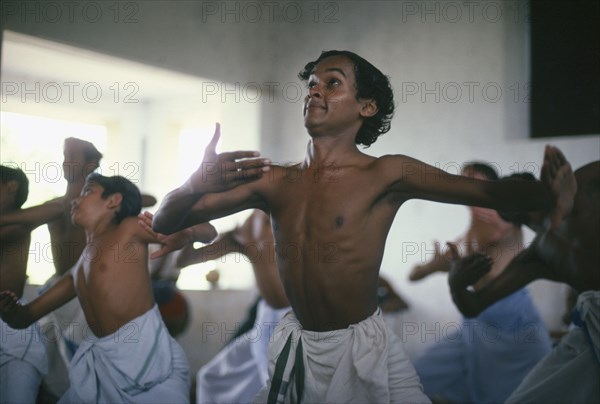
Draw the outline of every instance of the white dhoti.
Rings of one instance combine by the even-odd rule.
[[[392,402],[411,403],[431,403],[424,393],[415,370],[403,350],[401,340],[386,326],[379,308],[374,315],[345,329],[324,332],[304,331],[293,313],[289,312],[280,322],[275,331],[273,340],[269,347],[269,383],[254,399],[254,403],[297,403],[388,403]]]
[[[282,317],[288,312],[291,308],[275,309],[262,300],[258,304],[256,320],[252,329],[229,343],[208,363],[200,369],[197,375],[196,400],[199,404],[206,403],[246,403],[251,402],[255,395],[267,384],[268,376],[268,345],[274,329]]]
[[[549,355],[540,361],[531,371],[508,399],[506,403],[600,403],[600,291],[588,291],[581,294],[578,299],[575,310],[578,326],[571,330],[552,351]]]
[[[189,365],[182,349],[169,334],[162,320],[156,304],[151,310],[127,323],[113,334],[101,338],[87,337],[81,344],[69,366],[70,388],[58,403],[97,403],[101,402],[112,403],[189,403]]]
[[[0,320],[0,403],[35,403],[43,375],[47,373],[47,361],[45,349],[39,329],[39,325],[36,323],[25,329],[14,329],[7,325],[4,321]]]

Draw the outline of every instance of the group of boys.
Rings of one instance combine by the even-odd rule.
[[[383,257],[386,238],[399,207],[412,198],[490,208],[509,213],[524,211],[542,212],[549,218],[532,249],[539,256],[540,266],[502,281],[515,272],[508,269],[487,285],[473,292],[471,288],[490,268],[490,259],[476,254],[460,259],[449,275],[455,303],[473,316],[482,298],[488,304],[540,276],[568,282],[581,290],[598,288],[587,279],[597,280],[598,257],[582,256],[578,245],[554,247],[563,241],[572,242],[584,224],[588,199],[573,203],[589,183],[579,184],[559,150],[547,147],[541,181],[491,181],[453,175],[401,154],[375,158],[360,151],[358,145],[368,146],[389,130],[395,105],[389,79],[365,59],[347,51],[329,51],[307,64],[298,76],[309,85],[303,108],[304,124],[310,137],[304,162],[281,167],[251,151],[215,153],[220,134],[219,126],[205,151],[201,165],[184,184],[167,194],[150,224],[149,217],[138,218],[143,202],[139,190],[123,177],[104,177],[81,167],[81,192],[43,205],[63,220],[69,220],[81,229],[77,254],[60,279],[29,304],[21,304],[25,272],[22,264],[2,265],[0,308],[3,320],[13,329],[24,329],[77,296],[92,334],[82,340],[70,363],[70,386],[60,402],[188,402],[190,386],[186,356],[166,330],[152,296],[148,268],[148,243],[162,244],[158,256],[181,248],[203,233],[213,233],[208,221],[246,209],[258,209],[270,215],[280,282],[291,307],[275,329],[269,347],[268,381],[253,400],[257,402],[430,402],[397,336],[384,322],[377,298],[379,268]],[[579,310],[584,331],[597,343],[597,308],[592,297]],[[1,223],[2,232],[16,226],[10,242],[28,243],[30,227]],[[1,184],[18,189],[7,193],[6,210],[20,210],[16,191],[24,186],[3,179]],[[1,369],[3,373],[25,356],[3,347]],[[598,169],[591,173],[590,192],[597,192]],[[4,272],[17,272],[15,278],[4,277]],[[520,385],[519,394],[533,391]],[[29,371],[43,373],[42,367]]]

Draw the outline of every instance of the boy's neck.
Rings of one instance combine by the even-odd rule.
[[[351,143],[348,138],[340,137],[321,137],[319,138],[311,138],[308,143],[304,163],[304,167],[325,167],[333,165],[341,165],[345,162],[362,154],[352,139]]]
[[[105,220],[102,220],[97,223],[85,228],[86,238],[88,243],[100,240],[106,234],[118,227],[118,224],[112,219],[105,218]]]

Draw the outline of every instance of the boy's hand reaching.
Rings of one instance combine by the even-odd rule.
[[[184,246],[193,241],[193,232],[191,228],[188,228],[169,235],[158,233],[152,230],[152,224],[153,214],[147,211],[142,213],[138,217],[138,224],[147,232],[161,244],[161,248],[157,251],[151,254],[149,258],[153,259],[158,258],[174,251],[182,249]]]
[[[475,317],[479,312],[474,294],[474,292],[468,289],[492,269],[492,261],[490,257],[480,252],[477,252],[460,259],[457,246],[451,243],[447,243],[452,261],[451,268],[449,274],[448,280],[453,301],[459,310],[467,317]]]
[[[577,185],[575,177],[571,167],[561,151],[556,147],[547,145],[545,150],[543,167],[541,173],[541,179],[550,189],[555,199],[555,205],[550,215],[551,227],[555,229],[558,228],[563,218],[569,214],[572,208],[575,194],[577,191]]]
[[[220,125],[217,123],[214,135],[205,150],[203,161],[200,166],[192,175],[189,180],[193,192],[211,193],[222,192],[235,187],[241,184],[255,180],[261,177],[263,173],[269,170],[270,160],[261,158],[258,158],[259,153],[255,151],[236,151],[232,152],[216,153],[216,146],[220,137]]]
[[[20,303],[17,295],[11,291],[6,290],[1,292],[0,293],[0,315],[5,322],[10,326],[14,328],[18,328],[16,322],[19,312],[22,307]]]

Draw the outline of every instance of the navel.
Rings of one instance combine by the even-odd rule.
[[[337,216],[335,220],[336,229],[337,228],[341,228],[344,223],[344,219],[343,216]]]

